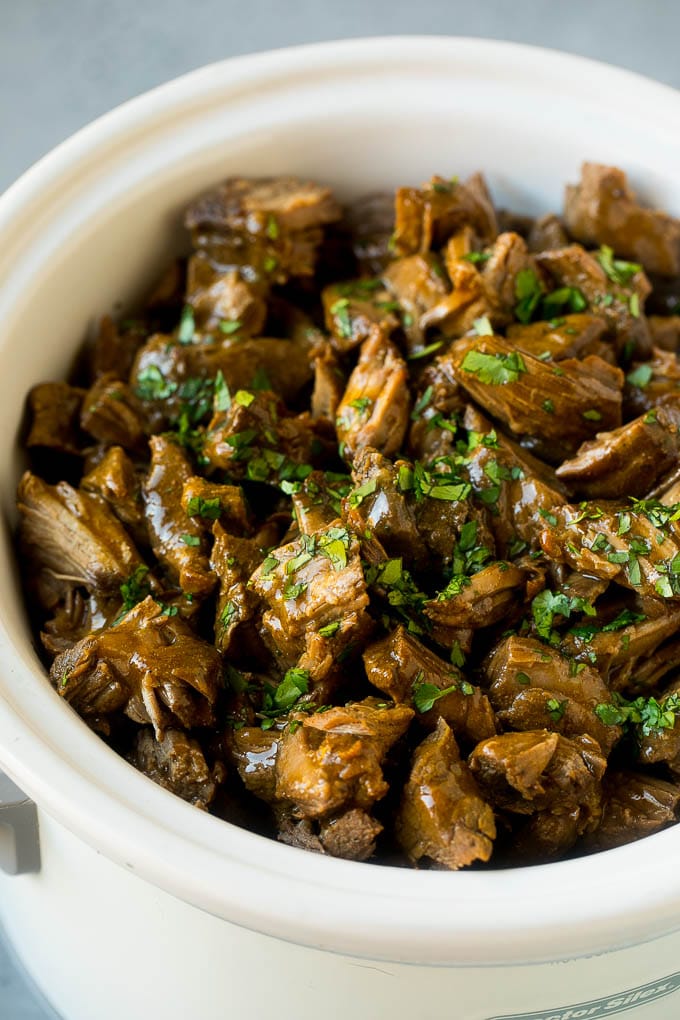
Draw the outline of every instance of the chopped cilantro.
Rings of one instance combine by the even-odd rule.
[[[547,319],[567,313],[579,313],[587,309],[587,301],[580,289],[575,287],[561,287],[551,292],[544,297],[541,303],[541,317]]]
[[[185,533],[180,536],[180,541],[186,545],[190,547],[196,547],[200,545],[200,538],[196,536]]]
[[[599,421],[603,418],[601,412],[595,409],[589,409],[582,412],[582,416],[585,420],[592,421]]]
[[[164,400],[176,393],[179,384],[172,380],[166,380],[158,366],[154,364],[149,364],[137,375],[135,391],[137,396],[142,400],[147,401]]]
[[[650,364],[642,364],[627,374],[626,378],[629,384],[637,387],[643,389],[648,385],[652,378],[654,372]]]
[[[194,310],[190,304],[186,304],[183,309],[181,316],[178,333],[178,342],[183,345],[191,344],[194,340],[195,328]]]
[[[546,708],[549,715],[553,722],[558,723],[562,718],[568,704],[568,699],[560,701],[554,698],[551,698],[546,701]]]
[[[354,509],[361,505],[365,498],[375,492],[377,487],[377,479],[371,478],[349,493],[348,502],[350,508]]]
[[[220,320],[219,327],[221,332],[227,335],[232,335],[239,331],[242,327],[242,322],[239,320]]]
[[[546,413],[550,414],[554,414],[555,409],[553,401],[550,399],[545,399],[542,404],[542,408]]]
[[[408,362],[424,358],[439,350],[443,345],[445,341],[443,339],[433,342],[421,349],[409,354],[407,357]]]
[[[500,385],[516,382],[521,373],[527,372],[526,365],[521,354],[515,350],[509,354],[490,355],[474,349],[467,352],[461,366],[464,371],[477,375],[479,381],[485,384]]]
[[[433,394],[433,388],[430,384],[417,400],[411,413],[411,419],[415,421],[419,419],[422,413],[429,404]]]
[[[515,278],[514,288],[517,301],[514,311],[515,317],[524,324],[529,324],[541,300],[543,292],[539,279],[534,270],[527,268],[519,271]]]
[[[222,510],[219,497],[212,498],[192,497],[188,500],[187,509],[187,515],[192,516],[199,516],[208,519],[215,520],[219,518]]]
[[[239,609],[237,603],[229,599],[222,610],[219,617],[219,622],[222,629],[226,630],[239,620]]]
[[[339,571],[345,568],[348,562],[347,554],[351,543],[350,535],[346,528],[340,527],[333,527],[318,537],[318,552],[329,559],[334,570]]]
[[[353,400],[349,403],[349,406],[357,410],[361,415],[368,414],[374,402],[372,398],[366,397],[360,397]]]
[[[340,335],[344,338],[351,339],[353,335],[353,330],[349,310],[349,299],[345,297],[337,299],[330,307],[330,312],[335,318]]]
[[[537,633],[544,640],[554,644],[559,638],[553,630],[554,617],[558,615],[568,618],[572,613],[580,611],[590,616],[595,615],[596,611],[592,605],[582,598],[577,596],[571,597],[561,592],[556,593],[548,589],[546,589],[533,598],[531,605],[532,613]]]
[[[147,577],[149,573],[149,568],[144,564],[140,564],[135,569],[132,575],[120,585],[120,592],[123,603],[119,618],[126,614],[132,608],[147,597],[152,592]]]
[[[265,730],[272,728],[277,718],[286,714],[298,703],[301,697],[309,691],[310,672],[304,668],[294,667],[286,672],[280,683],[276,686],[266,683],[263,691],[262,708],[258,715],[262,719],[261,728]]]
[[[218,412],[225,412],[229,410],[231,406],[231,396],[222,371],[218,370],[215,378],[214,387],[214,410]]]
[[[489,336],[493,335],[493,328],[488,317],[489,316],[483,316],[474,320],[473,327],[477,335],[482,336]]]
[[[630,725],[639,726],[643,735],[648,736],[653,730],[674,729],[677,714],[680,709],[680,693],[674,693],[660,699],[653,697],[646,698],[641,696],[630,702],[614,691],[611,702],[598,704],[594,710],[597,717],[606,725]]]
[[[417,683],[418,677],[416,677],[416,682],[413,687],[413,703],[417,711],[422,714],[432,709],[435,703],[442,698],[452,693],[457,690],[458,685],[455,683],[448,687],[441,689],[435,685],[430,683]],[[417,675],[422,678],[422,671]]]
[[[330,638],[334,636],[340,628],[341,624],[340,621],[334,621],[322,627],[318,630],[319,635],[326,638]]]
[[[307,587],[305,582],[296,583],[290,582],[283,588],[283,597],[285,600],[296,599],[303,594]]]
[[[461,259],[469,262],[475,265],[486,263],[491,257],[491,253],[480,251],[473,251],[461,256]]]
[[[596,255],[597,260],[607,276],[613,282],[622,286],[627,286],[631,280],[643,268],[639,264],[616,259],[612,248],[606,245],[602,245],[599,251]]]

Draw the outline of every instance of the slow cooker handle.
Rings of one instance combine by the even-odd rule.
[[[38,819],[36,805],[0,770],[0,869],[9,875],[18,875],[38,872],[40,868],[40,857]]]

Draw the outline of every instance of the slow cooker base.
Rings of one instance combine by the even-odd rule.
[[[432,967],[353,958],[291,944],[238,927],[176,899],[99,854],[41,811],[39,817],[42,866],[39,874],[11,877],[0,874],[0,918],[27,973],[64,1020],[139,1020],[160,1015],[166,1020],[185,1020],[189,1014],[204,1020],[223,1020],[226,1015],[243,1015],[252,1020],[270,1020],[272,1013],[294,1020],[348,1020],[375,1020],[388,1015],[395,1020],[487,1020],[523,1018],[530,1011],[534,1020],[573,1020],[625,1013],[637,1020],[666,1020],[680,1011],[680,933],[608,954],[538,965],[495,967]]]

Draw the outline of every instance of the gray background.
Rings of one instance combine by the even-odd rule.
[[[183,72],[225,57],[298,43],[381,34],[453,34],[492,37],[552,47],[619,64],[680,88],[680,5],[671,0],[475,0],[419,0],[418,4],[395,0],[193,0],[0,0],[0,191],[7,187],[26,167],[82,125],[121,102]],[[24,983],[0,942],[0,1020],[44,1020],[50,1015]]]

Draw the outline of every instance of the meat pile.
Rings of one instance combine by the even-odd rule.
[[[230,179],[192,204],[185,215],[192,253],[171,263],[138,315],[121,322],[105,318],[70,382],[41,383],[29,393],[26,445],[31,463],[18,489],[20,568],[54,689],[103,739],[156,782],[204,810],[301,847],[344,858],[453,869],[485,862],[520,865],[613,847],[657,831],[677,820],[680,785],[680,221],[640,204],[621,169],[585,163],[579,184],[567,187],[564,212],[532,220],[494,208],[484,177],[440,178],[340,207],[328,188],[293,178]]]

